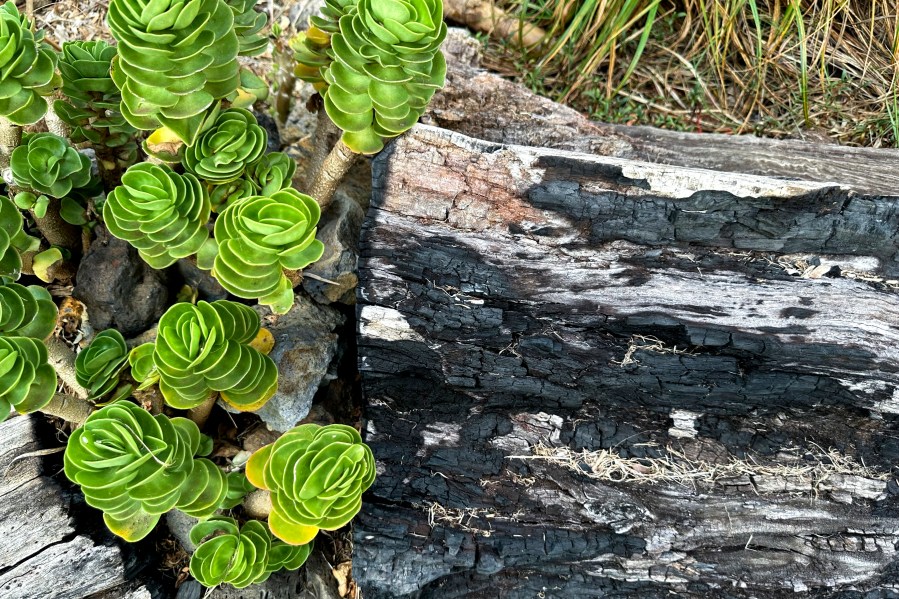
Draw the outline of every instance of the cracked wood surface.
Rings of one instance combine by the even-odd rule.
[[[41,449],[37,427],[37,417],[17,416],[0,423],[0,513],[0,597],[7,599],[80,599],[90,597],[149,599],[154,596],[148,589],[136,583],[136,575],[146,566],[147,558],[138,558],[132,550],[126,550],[105,531],[96,531],[93,536],[79,523],[72,496],[42,470],[42,457],[26,455]]]
[[[378,460],[379,476],[357,522],[354,572],[367,597],[593,597],[852,596],[858,590],[883,598],[898,585],[899,518],[892,469],[899,455],[896,421],[899,413],[897,198],[862,194],[822,182],[775,179],[484,142],[420,125],[375,159],[373,203],[363,230],[359,296],[359,351],[368,420],[368,439]]]
[[[837,182],[861,193],[880,194],[896,194],[899,189],[899,150],[849,147],[826,143],[810,143],[799,140],[775,140],[746,135],[730,135],[666,131],[655,127],[614,125],[592,121],[576,111],[535,94],[525,87],[478,68],[475,53],[464,36],[455,30],[444,48],[448,63],[447,86],[435,95],[424,118],[424,122],[488,141],[562,149],[672,165],[823,182]]]

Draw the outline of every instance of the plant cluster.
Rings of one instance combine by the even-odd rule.
[[[79,258],[99,225],[132,246],[152,269],[166,269],[183,260],[209,272],[233,298],[258,302],[280,315],[291,309],[302,270],[322,257],[326,247],[316,238],[318,224],[334,190],[316,182],[340,179],[356,153],[372,153],[413,125],[444,78],[445,66],[439,47],[446,33],[440,0],[330,0],[305,37],[293,43],[303,61],[296,71],[316,82],[328,117],[345,132],[305,194],[293,187],[297,164],[287,153],[269,151],[268,135],[249,108],[269,95],[268,83],[239,65],[238,56],[256,56],[267,51],[266,17],[253,0],[110,0],[106,21],[116,42],[65,41],[57,54],[11,0],[0,8],[0,167],[8,188],[0,200],[0,420],[13,409],[21,413],[43,410],[76,424],[65,449],[64,470],[115,534],[131,542],[147,537],[165,513],[175,509],[201,520],[189,535],[197,547],[189,566],[194,577],[207,586],[227,584],[240,588],[266,580],[273,571],[300,568],[309,555],[316,532],[344,527],[361,509],[361,496],[375,481],[374,455],[352,426],[302,424],[241,462],[221,457],[201,430],[216,401],[243,412],[260,409],[278,390],[278,367],[268,355],[274,341],[252,306],[228,299],[206,302],[188,287],[139,341],[127,340],[119,330],[87,331],[76,356],[58,336],[65,327],[50,293],[21,277],[71,284]],[[271,499],[271,514],[255,514],[246,498],[250,494]],[[44,117],[47,133],[22,131]]]

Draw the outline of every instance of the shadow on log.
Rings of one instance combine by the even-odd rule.
[[[856,590],[884,598],[897,583],[899,524],[893,466],[899,456],[899,316],[897,242],[899,198],[864,195],[830,184],[646,164],[618,158],[491,144],[430,127],[418,127],[375,159],[373,203],[363,230],[359,296],[359,352],[368,419],[368,439],[379,462],[379,475],[356,526],[355,574],[366,597],[671,597],[855,597]]]

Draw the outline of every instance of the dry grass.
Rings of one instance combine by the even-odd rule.
[[[546,95],[565,102],[602,120],[635,124],[650,124],[685,130],[825,138],[852,145],[895,146],[899,137],[899,100],[897,96],[897,60],[899,56],[899,8],[893,0],[573,0],[502,0],[506,9],[548,30],[548,37],[541,51],[525,57],[513,44],[491,44],[488,53],[488,66],[518,77]]]
[[[791,487],[804,486],[811,492],[815,492],[819,486],[834,475],[851,475],[884,482],[890,478],[888,473],[879,472],[862,464],[834,449],[817,448],[814,454],[788,461],[780,461],[768,464],[751,459],[743,460],[734,458],[723,464],[691,459],[683,453],[671,447],[666,448],[664,457],[652,458],[622,458],[615,450],[575,451],[567,447],[552,447],[539,443],[531,448],[532,455],[509,456],[509,459],[534,460],[544,460],[599,481],[642,483],[671,483],[693,487],[698,483],[712,484],[737,478],[766,476],[777,477],[789,482]]]

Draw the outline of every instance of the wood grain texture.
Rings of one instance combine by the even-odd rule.
[[[591,121],[576,111],[530,92],[527,88],[472,66],[470,56],[453,54],[454,50],[465,50],[465,44],[451,43],[446,46],[448,63],[447,86],[435,95],[423,122],[489,141],[541,147],[548,147],[665,164],[777,177],[797,178],[821,182],[835,182],[861,193],[878,194],[899,194],[899,150],[855,148],[823,143],[811,143],[800,140],[775,140],[746,135],[729,135],[675,132],[655,128],[604,124]]]
[[[883,598],[896,583],[899,512],[891,472],[899,454],[897,425],[899,379],[896,216],[899,199],[812,181],[785,180],[482,142],[434,128],[418,127],[375,159],[372,207],[363,230],[359,298],[359,354],[368,411],[368,439],[378,459],[379,476],[357,524],[354,571],[367,597],[671,596],[710,597],[851,596],[856,589]]]
[[[110,533],[101,529],[94,529],[78,510],[88,509],[77,501],[51,477],[43,472],[41,454],[30,455],[42,449],[36,416],[17,416],[0,424],[0,473],[0,534],[0,597],[7,599],[80,599],[88,597],[124,597],[129,596],[153,599],[160,597],[159,592],[152,592],[138,581],[138,576],[150,562],[149,555],[138,556],[132,549],[115,541]]]

